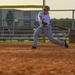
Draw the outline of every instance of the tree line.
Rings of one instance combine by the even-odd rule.
[[[58,19],[54,18],[55,19],[51,19],[50,23],[52,24],[50,25],[58,25],[64,27],[72,27],[72,19],[66,18],[65,19],[63,18]],[[75,24],[75,18],[74,20],[74,26]]]

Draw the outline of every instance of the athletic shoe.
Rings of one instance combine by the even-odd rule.
[[[68,43],[67,45],[66,40],[64,40],[65,44],[65,47],[68,48]]]
[[[31,49],[36,49],[35,45],[34,47],[33,45]]]

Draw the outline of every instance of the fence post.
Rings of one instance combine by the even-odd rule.
[[[15,21],[14,23],[15,17],[15,11],[13,11],[13,33],[14,35],[14,30],[15,26],[14,28],[15,25]]]
[[[70,43],[75,43],[75,33],[74,20],[74,12],[75,10],[72,10],[72,29],[70,29],[69,38]]]
[[[43,0],[43,6],[45,6],[45,0]]]
[[[43,42],[44,44],[46,39],[45,38],[45,34],[43,37]]]
[[[72,29],[74,29],[74,9],[72,12]]]

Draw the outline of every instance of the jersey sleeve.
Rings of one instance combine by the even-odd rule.
[[[40,15],[42,18],[42,13],[40,11],[38,14],[38,18]]]
[[[42,13],[40,11],[38,14],[38,17],[42,17]],[[38,19],[39,24],[42,24],[42,21]]]

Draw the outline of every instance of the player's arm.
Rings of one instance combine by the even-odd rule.
[[[39,23],[43,25],[44,26],[48,24],[43,21],[41,16],[38,16],[38,19]]]
[[[38,16],[38,20],[39,24],[42,24],[42,17],[40,16]]]

